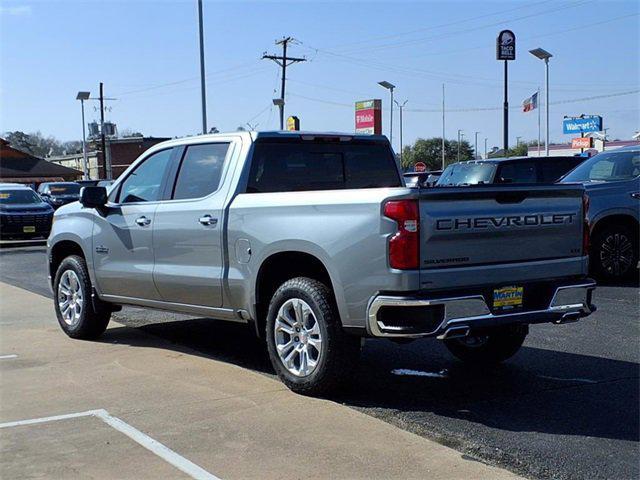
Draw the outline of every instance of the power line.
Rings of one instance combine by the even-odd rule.
[[[594,2],[596,0],[580,0],[571,4],[556,8],[533,13],[510,19],[501,21],[444,33],[439,35],[410,40],[383,45],[379,45],[365,48],[369,51],[379,50],[398,47],[415,44],[418,44],[452,36],[453,35],[465,34],[479,30],[506,24],[538,16],[545,15],[567,9],[573,8]],[[364,48],[350,51],[351,54],[361,52]]]
[[[520,37],[518,41],[525,41],[542,38],[550,36],[565,34],[573,31],[585,29],[620,20],[636,17],[640,14],[636,12],[627,14],[604,20],[587,24],[577,25],[573,27],[546,33],[524,37]],[[480,45],[476,46],[446,51],[436,52],[429,52],[399,57],[395,54],[393,58],[413,58],[411,59],[433,56],[448,55],[483,49],[489,50],[495,47],[492,45]]]
[[[562,100],[550,102],[551,105],[565,104],[583,102],[630,95],[640,93],[640,89],[627,91],[579,98]],[[320,103],[349,108],[353,108],[353,104],[342,103],[301,95],[294,93],[289,93],[288,95]],[[445,111],[449,113],[466,112],[472,112],[495,111],[502,110],[503,107],[476,107],[474,108],[449,108]],[[405,110],[414,113],[441,113],[441,109],[431,109],[409,108],[405,108]],[[509,107],[512,110],[518,110],[522,107],[519,105]]]
[[[286,74],[286,67],[295,63],[305,62],[307,58],[287,57],[287,45],[295,40],[291,37],[283,37],[281,40],[274,42],[278,45],[282,45],[283,51],[282,56],[263,54],[262,59],[268,59],[273,61],[280,66],[282,71],[281,92],[279,108],[280,112],[280,130],[284,130],[284,117]]]
[[[148,86],[126,91],[118,94],[118,96],[124,96],[148,91],[195,81],[200,79],[200,76],[196,76],[169,82]],[[251,65],[255,66],[255,60],[243,63],[238,65],[223,69],[207,73],[204,77],[207,78],[234,70],[242,69]]]
[[[380,36],[354,42],[332,46],[328,48],[343,48],[346,46],[362,44],[366,44],[366,43],[409,35],[416,33],[443,28],[468,22],[484,18],[503,14],[521,9],[530,8],[547,3],[554,0],[544,0],[533,4],[522,5],[514,8],[481,15],[460,20],[446,23],[434,26],[421,28],[409,31],[401,32],[395,34]]]

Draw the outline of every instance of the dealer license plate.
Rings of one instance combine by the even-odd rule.
[[[23,226],[23,233],[35,233],[36,229],[35,226]]]
[[[494,308],[514,308],[521,307],[523,302],[523,286],[508,286],[499,288],[493,290],[493,304]]]

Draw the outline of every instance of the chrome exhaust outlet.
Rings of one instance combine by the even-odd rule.
[[[580,312],[572,312],[564,314],[559,320],[558,320],[553,323],[560,325],[558,324],[573,323],[579,321],[581,317]]]
[[[436,337],[439,340],[446,340],[456,338],[460,338],[468,336],[470,332],[470,328],[466,326],[459,326],[457,327],[452,327],[448,329],[442,334]]]

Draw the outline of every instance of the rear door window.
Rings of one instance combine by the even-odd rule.
[[[217,143],[215,144],[203,144],[187,146],[181,163],[176,182],[173,197],[175,199],[181,199],[200,198],[208,195],[218,189],[220,182],[226,155],[229,148],[230,143]]]
[[[393,187],[402,186],[394,157],[385,143],[361,142],[340,143],[336,142],[301,141],[273,142],[265,141],[256,143],[253,155],[247,192],[252,193],[323,190]]]
[[[506,163],[499,166],[497,179],[499,183],[537,183],[537,172],[535,163],[526,161],[526,162],[517,161],[519,162]]]
[[[557,159],[550,158],[539,163],[541,182],[546,183],[553,183],[559,180],[562,176],[568,172],[578,164],[581,160],[576,160],[563,158]]]

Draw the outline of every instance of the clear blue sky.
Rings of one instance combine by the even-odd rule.
[[[518,41],[518,59],[510,64],[510,103],[516,107],[544,81],[544,65],[527,51],[541,46],[555,55],[551,60],[551,102],[555,102],[631,91],[640,89],[639,1],[546,0],[487,2],[441,1],[401,2],[388,0],[375,2],[291,2],[204,1],[209,125],[226,132],[251,121],[261,129],[278,128],[277,108],[270,101],[279,94],[279,68],[272,62],[260,59],[263,52],[278,53],[274,40],[289,34],[299,41],[289,53],[309,59],[288,69],[287,113],[299,116],[303,129],[353,131],[355,100],[382,97],[385,110],[383,130],[388,133],[388,94],[376,83],[384,79],[396,84],[396,99],[409,99],[405,112],[404,144],[418,137],[440,136],[441,122],[440,108],[442,83],[446,83],[447,109],[496,108],[488,111],[447,112],[446,137],[453,139],[460,128],[473,143],[473,131],[479,131],[479,151],[486,136],[490,146],[502,144],[502,63],[495,60],[495,36],[504,27],[515,31]],[[201,126],[196,1],[0,1],[0,130],[39,131],[66,141],[81,138],[80,104],[74,98],[79,89],[98,93],[98,81],[104,81],[107,96],[117,97],[106,116],[122,129],[129,128],[154,136],[179,136],[198,133]],[[612,136],[627,139],[640,127],[639,94],[551,105],[551,141],[567,141],[561,130],[562,115],[601,114]],[[527,140],[537,138],[537,115],[511,110],[511,144],[520,136]],[[90,104],[87,110],[88,121],[99,117]],[[396,110],[394,142],[397,149],[399,133]]]

